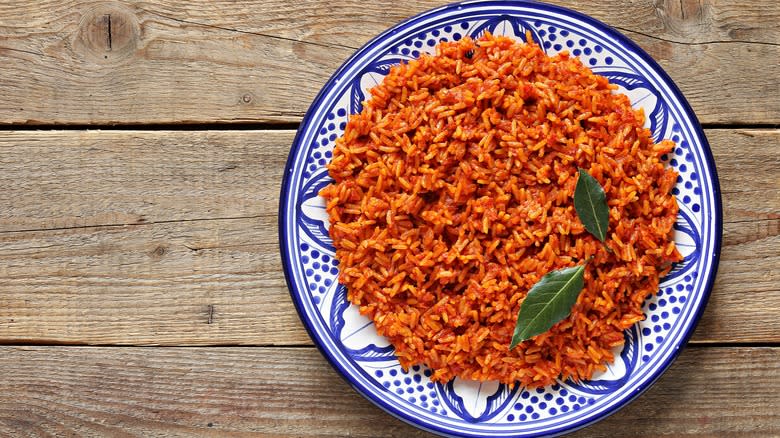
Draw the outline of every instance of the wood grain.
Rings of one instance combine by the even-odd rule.
[[[132,344],[139,345],[310,345],[311,341],[301,326],[289,297],[282,273],[276,240],[275,218],[259,217],[244,219],[194,221],[0,234],[0,343]],[[745,242],[740,241],[741,232],[727,232],[717,281],[705,314],[694,337],[695,342],[779,342],[780,296],[777,286],[780,282],[779,227],[775,221],[772,230],[763,230],[764,222],[757,222],[755,235]],[[735,224],[735,229],[747,224]]]
[[[0,136],[0,232],[147,223],[205,219],[275,216],[283,170],[294,135],[293,131],[110,131],[88,130],[84,131],[7,131]],[[751,226],[770,226],[780,218],[780,130],[732,130],[714,129],[705,131],[714,154],[721,183],[726,223],[764,221],[764,225],[750,225],[734,229],[752,236]]]
[[[721,186],[725,221],[719,273],[704,315],[694,337],[695,341],[716,342],[719,336],[708,335],[714,333],[732,333],[735,326],[743,325],[744,317],[772,326],[774,320],[780,316],[780,235],[780,132],[772,130],[746,130],[724,131],[708,131],[707,135],[712,146]],[[739,337],[744,341],[779,341],[780,337],[758,329],[764,334],[743,332]]]
[[[0,76],[5,79],[0,91],[0,122],[5,123],[54,124],[96,124],[298,122],[318,90],[341,63],[366,41],[404,18],[442,4],[438,1],[377,2],[304,0],[300,2],[272,1],[159,2],[53,1],[12,0],[0,6]],[[736,5],[726,0],[682,1],[612,0],[595,4],[584,2],[556,2],[589,14],[621,30],[645,48],[672,75],[704,123],[780,123],[780,63],[780,35],[775,24],[780,16],[780,6],[771,0],[753,0]]]
[[[29,131],[5,133],[0,140],[0,262],[0,342],[21,343],[132,344],[155,345],[310,345],[289,298],[281,270],[277,241],[276,216],[282,169],[293,133],[289,131],[213,131],[191,132],[165,131]],[[780,130],[711,130],[707,133],[714,149],[721,180],[726,218],[721,268],[708,309],[694,338],[697,342],[779,342],[780,282],[780,201]]]
[[[439,0],[380,1],[264,0],[189,2],[171,1],[11,0],[0,2],[0,172],[0,436],[430,437],[384,413],[349,388],[317,351],[299,321],[285,284],[278,249],[277,211],[280,181],[294,131],[255,129],[298,123],[316,93],[339,65],[367,40],[409,16],[445,3]],[[731,129],[735,124],[780,127],[780,3],[768,0],[607,0],[600,2],[545,0],[586,13],[613,26],[645,48],[676,81],[703,123],[724,128],[707,130],[719,172],[725,217],[721,265],[709,304],[688,348],[653,388],[623,410],[572,437],[711,436],[756,437],[780,436],[780,155],[780,129]],[[108,125],[139,125],[139,130],[77,130]],[[71,124],[69,131],[13,130]],[[248,130],[203,130],[224,125]]]
[[[8,132],[0,134],[0,152],[0,232],[123,224],[140,224],[163,221],[266,216],[268,220],[276,214],[283,169],[294,133],[290,131],[210,131],[190,132],[168,131],[93,131],[70,131]]]
[[[301,325],[288,294],[282,271],[273,215],[252,218],[81,228],[42,232],[0,233],[0,343],[18,342],[167,345],[272,344],[311,344]]]
[[[396,437],[429,436],[380,411],[341,380],[315,349],[263,348],[177,348],[1,347],[0,364],[5,373],[0,382],[0,435],[158,436],[258,436],[297,437],[310,436]],[[780,379],[780,348],[688,348],[653,388],[617,414],[580,432],[574,437],[626,437],[667,435],[764,437],[780,434]]]

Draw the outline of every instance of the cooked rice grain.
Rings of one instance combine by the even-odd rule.
[[[670,192],[678,176],[660,161],[675,146],[671,141],[653,142],[641,111],[635,111],[626,96],[612,92],[617,88],[565,52],[550,58],[537,46],[487,34],[476,42],[468,38],[436,46],[437,53],[393,67],[380,85],[373,87],[361,113],[351,116],[342,137],[338,138],[328,170],[335,182],[322,190],[331,224],[330,232],[340,264],[340,282],[347,286],[349,300],[374,321],[379,334],[389,338],[403,367],[424,364],[433,369],[432,380],[442,382],[456,377],[543,387],[560,378],[587,379],[614,360],[612,349],[624,342],[624,330],[643,319],[642,302],[657,291],[660,279],[680,257],[671,236],[679,207]],[[529,289],[547,272],[581,263],[593,256],[585,271],[585,287],[570,315],[547,332],[508,350],[519,308]],[[574,211],[573,196],[578,167],[584,168],[604,186],[610,210],[608,239],[604,245],[586,231]]]

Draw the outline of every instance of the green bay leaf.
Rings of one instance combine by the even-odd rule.
[[[553,271],[543,276],[529,291],[519,310],[517,322],[509,349],[512,349],[521,342],[547,331],[555,324],[568,316],[578,297],[583,288],[584,282],[583,276],[585,268],[585,264]]]
[[[586,170],[579,168],[579,175],[574,194],[574,204],[577,215],[587,231],[588,231],[602,242],[605,242],[609,219],[609,210],[607,206],[605,193],[602,187],[597,180],[590,175]]]

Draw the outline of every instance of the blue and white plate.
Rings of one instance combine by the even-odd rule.
[[[309,333],[330,363],[358,392],[389,413],[420,428],[447,436],[529,437],[554,435],[572,431],[606,417],[641,394],[664,372],[688,340],[706,304],[716,272],[722,235],[720,192],[711,151],[693,111],[668,75],[637,45],[608,26],[582,14],[556,6],[524,1],[485,1],[449,5],[418,15],[384,32],[360,49],[333,75],[311,105],[292,146],[282,184],[279,217],[280,243],[285,273],[293,301]],[[422,366],[403,372],[387,340],[377,335],[373,324],[346,300],[345,288],[338,283],[338,264],[328,232],[328,219],[318,191],[330,182],[325,166],[331,157],[334,140],[342,134],[349,114],[360,112],[367,90],[380,82],[390,66],[432,51],[438,42],[478,36],[486,30],[524,40],[526,31],[550,54],[567,50],[596,72],[609,78],[629,97],[634,106],[643,108],[655,140],[672,139],[677,145],[668,161],[681,174],[674,189],[680,208],[674,239],[684,258],[663,281],[657,295],[645,303],[646,319],[626,332],[626,342],[608,371],[584,383],[564,381],[542,389],[511,388],[496,382],[477,383],[456,379],[444,385],[429,382],[430,371]]]

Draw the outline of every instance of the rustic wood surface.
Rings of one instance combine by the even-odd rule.
[[[279,186],[295,128],[314,95],[340,63],[373,36],[404,18],[442,4],[438,1],[279,0],[181,2],[12,0],[0,3],[0,370],[0,436],[328,436],[389,437],[428,436],[380,411],[349,388],[312,345],[295,312],[281,270],[276,226]],[[597,2],[553,0],[607,22],[642,45],[676,81],[706,127],[720,176],[725,220],[721,264],[711,299],[689,347],[650,391],[613,416],[572,436],[579,437],[692,436],[780,437],[780,147],[780,3],[764,0],[612,0]]]
[[[0,366],[4,371],[0,384],[0,434],[16,436],[31,432],[35,435],[165,436],[273,436],[296,437],[312,436],[353,437],[418,437],[429,436],[380,411],[345,384],[316,350],[305,348],[201,348],[21,347],[0,347]],[[780,390],[780,348],[695,348],[686,349],[658,383],[633,403],[606,420],[571,436],[578,437],[618,437],[659,436],[674,431],[674,436],[735,436],[768,437],[780,435],[780,406],[777,395]]]
[[[137,2],[13,0],[0,5],[0,78],[0,122],[28,124],[297,122],[328,77],[357,48],[394,23],[432,7],[442,5],[442,1],[410,1],[310,0],[298,1],[274,0],[191,2],[172,1]],[[780,123],[780,33],[776,24],[780,18],[780,3],[770,0],[731,1],[727,0],[614,0],[595,2],[553,2],[572,7],[615,26],[641,45],[672,75],[704,123]]]
[[[310,340],[298,322],[284,282],[278,251],[276,221],[281,176],[293,131],[17,131],[0,134],[0,188],[0,204],[14,207],[0,211],[0,275],[0,342],[186,345],[242,344],[255,345],[310,345]],[[707,130],[718,165],[725,213],[724,240],[719,279],[694,341],[698,342],[780,342],[779,326],[765,321],[780,320],[780,251],[780,130]]]

